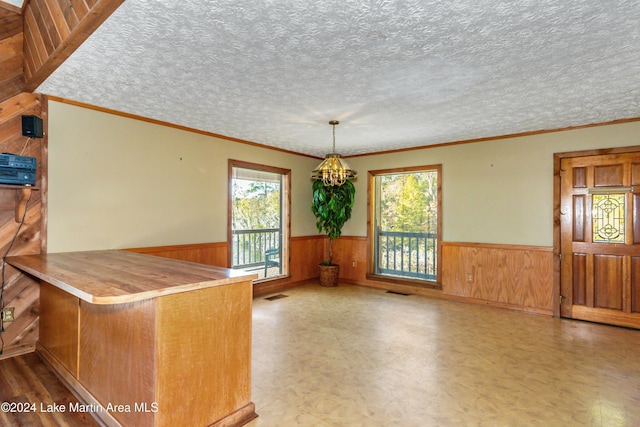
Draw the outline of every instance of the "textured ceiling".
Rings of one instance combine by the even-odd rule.
[[[380,0],[128,0],[56,71],[38,88],[39,92],[319,157],[331,151],[331,127],[327,121],[335,119],[342,121],[336,129],[337,152],[349,155],[603,122],[640,116],[640,2],[636,0],[516,0],[402,1]]]
[[[0,1],[0,3],[8,3],[21,8],[23,6],[24,0],[2,0],[4,1]]]

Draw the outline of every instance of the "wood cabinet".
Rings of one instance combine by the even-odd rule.
[[[250,397],[252,280],[255,276],[226,269],[119,251],[98,251],[10,257],[7,262],[41,279],[41,306],[39,351],[61,377],[81,398],[95,417],[108,425],[165,426],[242,425],[256,417]]]

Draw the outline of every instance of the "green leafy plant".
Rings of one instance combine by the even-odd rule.
[[[326,265],[332,265],[332,242],[340,236],[343,225],[350,219],[354,202],[355,191],[355,187],[352,182],[348,180],[341,186],[325,186],[322,181],[317,180],[313,182],[313,196],[312,211],[316,218],[316,226],[319,232],[325,233],[329,239],[327,259],[322,263]]]

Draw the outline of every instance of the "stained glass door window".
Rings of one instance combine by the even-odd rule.
[[[625,243],[625,194],[594,194],[592,199],[593,205],[593,242],[621,243]]]

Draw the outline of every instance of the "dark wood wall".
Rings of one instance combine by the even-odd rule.
[[[66,59],[122,4],[124,0],[32,0],[27,3],[24,12],[24,71],[27,91],[33,91]]]
[[[12,189],[0,189],[0,249],[4,255],[17,231],[20,229],[8,255],[46,253],[47,183],[47,136],[48,126],[46,97],[31,92],[36,88],[111,15],[124,0],[32,0],[27,2],[23,9],[0,2],[0,152],[26,155],[37,158],[37,176],[36,191],[32,192],[27,207],[24,225],[19,228],[12,205],[17,190]],[[2,358],[34,350],[38,335],[39,284],[33,279],[7,266],[5,277],[3,297],[5,307],[15,307],[15,321],[4,324],[2,335]],[[22,134],[22,115],[36,115],[44,120],[45,137],[28,140]]]
[[[25,81],[23,73],[23,23],[22,16],[16,11],[9,8],[0,7],[0,102],[20,93],[24,87]]]
[[[27,93],[21,93],[0,103],[0,152],[26,155],[37,159],[37,172],[36,191],[32,191],[27,207],[24,224],[21,228],[15,217],[15,211],[10,201],[16,199],[17,189],[0,189],[0,197],[6,202],[0,203],[0,251],[5,254],[19,228],[19,233],[9,252],[9,255],[30,254],[39,254],[46,245],[46,225],[42,218],[45,217],[46,183],[46,157],[47,144],[45,138],[37,138],[29,139],[22,135],[22,115],[35,115],[44,119],[46,124],[46,107],[41,95]],[[39,283],[32,278],[6,265],[3,298],[5,307],[14,307],[15,321],[3,324],[5,330],[1,335],[4,342],[3,352],[0,358],[8,357],[17,354],[33,351],[38,334]]]
[[[0,189],[0,249],[2,256],[10,249],[9,255],[39,253],[45,245],[45,222],[42,221],[46,197],[46,145],[46,139],[37,138],[29,140],[22,135],[22,115],[35,115],[44,119],[46,124],[46,108],[42,97],[36,94],[23,92],[25,84],[23,69],[23,19],[20,8],[4,5],[0,9],[0,152],[26,155],[37,158],[37,191],[32,191],[27,207],[24,224],[21,228],[15,217],[15,202],[19,191],[12,189]],[[14,307],[15,321],[4,323],[1,335],[2,358],[34,350],[38,334],[39,285],[34,279],[21,273],[9,266],[5,266],[2,299],[5,307]],[[18,233],[12,246],[11,242]]]

